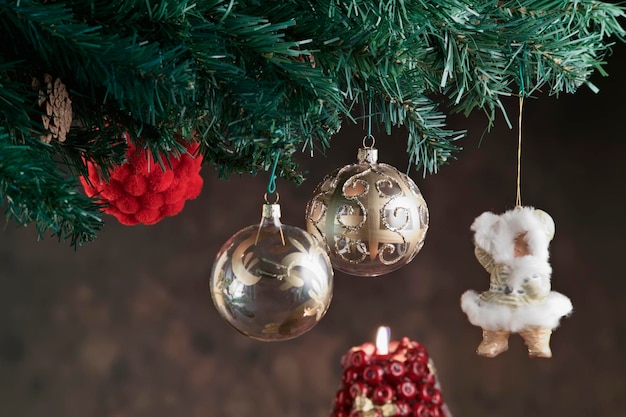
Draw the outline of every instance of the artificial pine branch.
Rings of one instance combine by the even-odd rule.
[[[37,142],[21,145],[10,144],[6,130],[0,126],[0,200],[6,207],[5,214],[7,218],[25,226],[31,223],[35,225],[40,237],[48,231],[60,240],[69,240],[72,246],[82,245],[94,239],[103,224],[99,214],[100,207],[90,199],[78,193],[73,181],[64,179],[59,171],[58,165],[50,158],[49,145]]]
[[[20,206],[4,198],[20,223],[34,221],[43,232],[51,212],[64,219],[64,226],[50,222],[52,232],[82,244],[93,231],[98,209],[73,196],[72,210],[61,205],[36,203],[36,191],[45,195],[48,202],[63,201],[52,194],[68,195],[70,185],[78,186],[77,176],[85,176],[87,161],[99,165],[103,178],[124,160],[125,144],[122,133],[127,133],[134,145],[149,149],[163,167],[185,150],[185,141],[198,141],[205,162],[214,166],[221,175],[267,171],[279,150],[278,175],[299,183],[304,178],[295,161],[296,151],[324,152],[343,122],[369,117],[388,132],[399,127],[407,130],[407,157],[411,165],[425,173],[434,172],[458,153],[457,141],[463,134],[446,128],[444,107],[468,114],[481,108],[492,125],[499,109],[507,116],[500,98],[521,93],[527,95],[570,93],[584,85],[594,88],[588,80],[593,71],[601,72],[613,39],[624,41],[624,7],[595,0],[448,0],[444,1],[358,0],[205,1],[167,0],[21,0],[0,3],[0,22],[8,38],[0,52],[0,116],[3,148],[14,155],[43,133],[31,79],[48,73],[63,80],[70,96],[74,118],[67,140],[36,151],[29,167],[43,167],[47,180],[30,192],[22,188],[30,185],[4,168],[4,190],[21,189]],[[67,167],[70,178],[60,186],[50,165],[55,161]],[[358,114],[356,103],[372,114]],[[20,207],[42,212],[24,214]]]

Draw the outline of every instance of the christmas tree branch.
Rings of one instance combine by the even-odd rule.
[[[490,124],[495,120],[495,110],[504,109],[500,97],[516,94],[523,90],[526,95],[545,89],[547,93],[557,95],[562,92],[574,93],[583,83],[595,89],[588,79],[594,70],[603,70],[604,58],[612,44],[604,39],[612,35],[622,39],[626,33],[618,21],[624,17],[624,7],[595,1],[576,2],[576,8],[567,0],[532,0],[523,2],[485,2],[473,3],[473,13],[455,21],[444,30],[438,41],[439,56],[446,57],[441,85],[447,95],[453,99],[457,110],[468,114],[478,107],[487,112]]]
[[[7,131],[0,125],[0,204],[6,205],[5,216],[22,225],[34,224],[40,237],[49,231],[60,240],[69,240],[72,246],[82,245],[94,239],[103,224],[99,214],[100,206],[78,192],[74,181],[64,179],[58,170],[58,166],[50,157],[49,146],[38,142],[32,144],[16,145],[9,144]]]
[[[20,0],[0,3],[0,22],[9,40],[0,52],[0,105],[4,147],[27,146],[44,131],[33,79],[49,74],[62,80],[71,98],[74,120],[65,142],[54,142],[36,155],[42,165],[57,161],[68,168],[69,181],[78,184],[77,176],[86,176],[86,162],[98,164],[104,179],[113,168],[124,162],[126,132],[132,144],[149,149],[162,166],[185,151],[185,142],[198,141],[205,163],[215,166],[220,174],[266,172],[279,152],[278,175],[296,182],[304,180],[295,160],[296,151],[324,152],[343,123],[366,117],[389,133],[397,127],[406,129],[408,164],[429,174],[456,156],[461,133],[446,128],[445,116],[434,103],[467,114],[481,109],[492,126],[499,111],[506,117],[502,96],[572,93],[584,84],[594,88],[589,79],[594,70],[601,73],[613,40],[624,41],[624,6],[593,0],[455,0],[437,1],[364,0],[343,2],[334,0],[222,1],[67,0],[63,1]],[[76,230],[92,229],[81,222],[89,216],[69,216],[64,207],[31,203],[33,209],[57,207],[62,218],[73,219]],[[49,191],[68,192],[48,176]],[[19,179],[4,170],[6,189]],[[31,214],[41,226],[48,213]],[[371,112],[356,111],[357,104]],[[35,195],[25,193],[23,202]]]

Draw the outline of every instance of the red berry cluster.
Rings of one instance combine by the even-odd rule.
[[[390,403],[395,406],[395,416],[426,417],[444,417],[443,402],[440,390],[436,386],[436,379],[429,366],[429,358],[425,349],[418,343],[405,338],[397,344],[396,350],[385,356],[368,354],[363,347],[350,350],[342,359],[342,387],[336,394],[332,417],[361,417],[366,415],[363,411],[353,409],[356,397],[367,397],[373,402],[374,408],[366,414],[383,417],[382,405]]]
[[[111,171],[109,183],[101,181],[97,167],[88,162],[89,182],[81,177],[81,182],[88,196],[98,198],[108,206],[103,211],[114,216],[124,225],[134,225],[139,223],[148,224],[153,224],[168,216],[177,215],[183,208],[186,200],[193,199],[199,195],[203,184],[202,178],[199,174],[202,160],[202,156],[193,157],[188,155],[182,155],[178,158],[170,158],[171,169],[168,165],[164,171],[153,159],[150,152],[130,144],[127,154],[127,162]],[[198,144],[188,147],[189,154],[193,155],[197,150]]]

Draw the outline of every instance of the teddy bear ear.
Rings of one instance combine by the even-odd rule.
[[[544,228],[544,229],[549,241],[552,240],[555,234],[555,223],[552,217],[546,212],[540,209],[535,209],[533,212],[534,216],[538,219]]]

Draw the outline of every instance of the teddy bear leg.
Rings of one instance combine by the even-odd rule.
[[[476,353],[481,356],[492,358],[507,350],[508,350],[508,339],[511,333],[507,331],[497,331],[483,330],[483,339],[481,343],[477,348]]]
[[[552,354],[549,343],[552,331],[551,329],[543,327],[529,327],[518,333],[521,335],[524,340],[528,348],[529,356],[533,358],[551,358]]]

